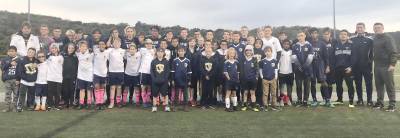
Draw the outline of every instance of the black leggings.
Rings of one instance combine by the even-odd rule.
[[[62,96],[65,104],[68,108],[71,105],[73,105],[74,100],[75,86],[75,80],[77,79],[68,78],[70,79],[63,79],[62,88]]]
[[[48,99],[49,107],[58,107],[59,105],[60,98],[62,87],[62,83],[55,82],[49,81],[48,82]]]

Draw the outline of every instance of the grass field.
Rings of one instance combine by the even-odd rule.
[[[277,112],[273,111],[267,112],[240,112],[228,113],[219,108],[215,111],[192,108],[190,112],[172,112],[168,113],[162,112],[152,113],[148,110],[132,107],[100,111],[76,110],[66,110],[46,112],[32,112],[28,111],[20,113],[0,113],[0,137],[8,138],[11,137],[66,137],[70,138],[75,137],[95,137],[99,138],[120,137],[133,137],[137,138],[158,137],[233,137],[241,138],[246,137],[301,137],[305,138],[316,137],[322,137],[326,138],[333,137],[348,137],[352,138],[357,137],[369,137],[373,138],[384,137],[400,137],[400,112],[391,113],[373,110],[367,107],[358,107],[351,109],[344,105],[333,109],[324,107],[310,108],[303,108],[289,107]],[[399,84],[400,80],[400,68],[397,66],[395,77],[396,89],[400,90]],[[5,106],[0,104],[1,109]],[[376,96],[372,98],[376,101]]]

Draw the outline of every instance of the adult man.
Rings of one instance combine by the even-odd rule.
[[[38,37],[32,34],[31,33],[31,24],[24,22],[21,26],[20,31],[15,34],[12,35],[11,39],[10,46],[15,46],[17,49],[17,55],[20,57],[26,56],[29,48],[33,48],[37,50],[41,49],[40,48],[39,40]]]
[[[393,75],[395,67],[397,60],[397,51],[392,38],[388,34],[384,33],[384,27],[382,23],[375,23],[373,27],[374,28],[375,36],[373,42],[374,65],[375,83],[377,94],[377,101],[375,105],[374,104],[374,109],[382,109],[384,106],[383,102],[384,100],[384,90],[386,87],[386,91],[389,98],[389,105],[386,111],[391,112],[395,112],[395,104],[396,100]]]

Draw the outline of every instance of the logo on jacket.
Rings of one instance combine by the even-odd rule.
[[[36,73],[36,64],[32,63],[28,64],[25,65],[26,74],[32,74]]]
[[[158,73],[162,73],[164,70],[164,65],[162,64],[157,64],[156,66],[156,70]]]
[[[212,63],[205,63],[205,68],[207,71],[211,71],[212,67]]]

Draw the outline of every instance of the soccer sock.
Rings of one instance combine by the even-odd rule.
[[[41,103],[42,105],[46,105],[47,97],[42,97]]]
[[[121,102],[121,95],[116,95],[117,104],[120,104]]]
[[[82,105],[84,104],[84,97],[80,97],[79,104]]]
[[[237,106],[238,102],[237,101],[237,97],[231,97],[231,98],[233,105],[233,106]]]
[[[36,105],[40,105],[40,96],[35,96],[35,101]]]
[[[146,97],[147,101],[145,102],[149,103],[150,101],[151,92],[151,88],[149,87],[146,93]]]
[[[140,103],[140,98],[141,94],[140,91],[135,91],[135,99],[136,97],[135,103],[138,104]],[[143,100],[143,99],[142,98],[142,100]]]
[[[92,102],[92,94],[89,94],[87,97],[87,103],[89,106]]]
[[[143,102],[144,104],[147,103],[146,92],[147,91],[142,91],[141,93]]]
[[[121,95],[123,95],[123,99],[122,100],[123,104],[126,104],[128,99],[128,90],[124,90],[123,94]]]
[[[175,88],[171,88],[171,102],[174,103],[175,102],[175,98],[176,90]]]
[[[230,99],[229,98],[225,98],[225,102],[226,108],[230,108]]]

